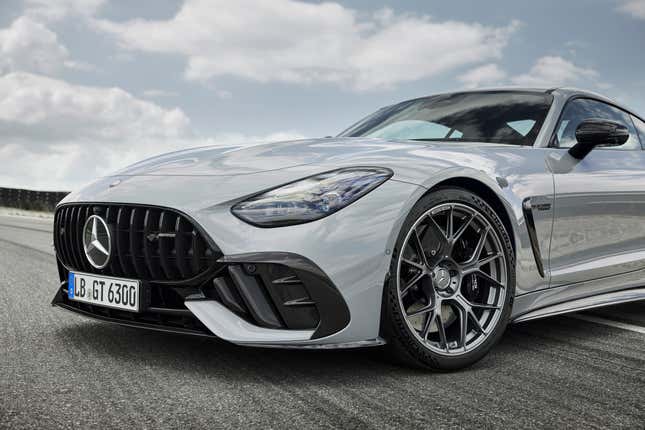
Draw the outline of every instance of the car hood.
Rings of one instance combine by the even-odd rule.
[[[68,195],[62,203],[76,201],[91,201],[150,204],[180,208],[188,211],[219,204],[228,204],[246,196],[325,171],[352,166],[374,166],[390,168],[394,173],[393,180],[424,186],[441,172],[457,171],[461,175],[474,177],[481,172],[491,172],[514,165],[514,160],[525,148],[509,145],[495,145],[482,143],[397,141],[367,138],[324,138],[273,143],[250,146],[212,146],[170,153],[142,161],[114,174],[97,180],[78,191]]]
[[[114,176],[133,176],[144,175],[167,176],[224,176],[252,174],[311,164],[343,164],[353,161],[361,163],[367,160],[394,160],[412,151],[434,146],[444,146],[440,144],[367,138],[322,138],[271,143],[247,146],[213,146],[197,148],[165,154],[139,162],[114,174]],[[454,149],[462,144],[452,142],[444,144]],[[477,144],[468,143],[469,148]]]

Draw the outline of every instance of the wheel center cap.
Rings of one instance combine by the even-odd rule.
[[[442,267],[438,267],[433,270],[433,276],[436,287],[441,290],[444,290],[450,286],[451,281],[451,277],[449,272],[446,268]]]

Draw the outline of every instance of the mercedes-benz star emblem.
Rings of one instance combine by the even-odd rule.
[[[83,230],[83,244],[86,257],[92,266],[98,269],[106,267],[109,262],[111,254],[111,235],[107,224],[100,216],[92,215],[86,220]]]
[[[447,288],[450,284],[451,280],[450,274],[448,270],[442,267],[437,267],[434,271],[434,277],[436,284],[437,288],[442,290]]]

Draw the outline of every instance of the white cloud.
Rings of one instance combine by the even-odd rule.
[[[11,73],[0,78],[0,136],[22,136],[29,135],[46,137],[50,141],[64,141],[76,139],[86,139],[98,142],[105,140],[134,139],[143,137],[168,138],[180,137],[187,134],[189,121],[185,114],[179,109],[166,110],[152,103],[138,99],[120,88],[102,88],[72,85],[63,81],[27,73]]]
[[[104,88],[74,85],[60,80],[27,73],[11,73],[0,77],[0,160],[4,161],[0,176],[0,185],[49,189],[70,189],[148,156],[182,148],[206,144],[239,143],[269,139],[285,139],[302,137],[296,133],[277,134],[264,137],[251,137],[239,134],[225,134],[207,139],[198,138],[192,131],[188,117],[179,109],[165,109],[153,103],[139,99],[119,88]]]
[[[30,16],[40,19],[53,21],[60,20],[69,16],[75,16],[88,17],[94,15],[99,8],[105,3],[105,0],[24,0],[25,4],[25,13]]]
[[[7,28],[0,29],[0,75],[14,71],[21,71],[48,74],[58,74],[64,69],[73,69],[87,72],[95,70],[95,66],[81,61],[71,60],[68,50],[59,40],[56,34],[40,22],[27,15],[15,19]]]
[[[66,68],[87,72],[92,72],[98,70],[96,66],[92,64],[80,61],[73,61],[69,60],[64,62],[64,64]]]
[[[186,56],[185,77],[190,80],[203,81],[226,75],[240,77],[261,82],[318,83],[335,83],[361,90],[390,87],[398,83],[430,77],[457,67],[498,58],[518,23],[513,22],[503,28],[453,21],[436,21],[427,16],[408,14],[398,15],[388,9],[381,10],[367,18],[360,18],[355,11],[331,2],[316,4],[292,0],[241,0],[233,2],[225,0],[188,0],[171,20],[93,21],[96,27],[115,36],[121,45],[127,49]]]
[[[544,56],[537,60],[528,73],[519,75],[512,78],[511,82],[516,85],[540,87],[551,87],[590,83],[594,83],[598,76],[598,72],[593,69],[578,66],[567,60],[558,56]]]
[[[217,97],[223,100],[227,100],[232,98],[234,96],[233,95],[230,91],[226,90],[218,89],[220,90],[215,90],[215,95],[216,93]]]
[[[142,95],[145,97],[153,98],[174,97],[178,96],[177,92],[163,90],[161,89],[149,89],[142,91]]]
[[[497,64],[490,63],[473,69],[457,77],[457,79],[466,86],[465,87],[470,89],[485,86],[498,85],[505,80],[506,76],[507,76],[505,71],[499,68]]]
[[[637,19],[645,20],[645,0],[627,0],[622,3],[618,8],[618,10],[624,13],[628,14]]]
[[[11,73],[0,77],[0,134],[3,138],[0,147],[0,159],[12,161],[3,165],[3,170],[0,174],[0,183],[49,188],[63,188],[77,185],[144,156],[176,148],[184,140],[190,139],[189,120],[180,109],[164,109],[152,103],[141,100],[118,88],[101,88],[73,85],[60,80],[27,73]]]
[[[69,54],[67,50],[58,40],[57,35],[42,24],[26,16],[22,16],[13,21],[8,28],[0,29],[0,74],[18,70],[54,74],[64,67],[69,60]]]
[[[471,89],[483,86],[497,86],[504,85],[538,87],[580,86],[585,87],[594,87],[601,90],[606,90],[613,87],[610,83],[599,80],[599,74],[596,70],[579,66],[564,58],[557,56],[544,56],[537,59],[528,72],[509,77],[507,73],[496,64],[492,63],[477,67],[455,78],[466,87]]]

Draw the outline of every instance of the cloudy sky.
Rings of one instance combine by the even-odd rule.
[[[146,156],[184,147],[332,135],[379,107],[400,100],[455,89],[503,85],[548,86],[569,85],[591,89],[612,96],[645,115],[645,0],[503,0],[499,1],[387,0],[351,0],[331,2],[280,0],[0,0],[0,186],[69,190]]]

